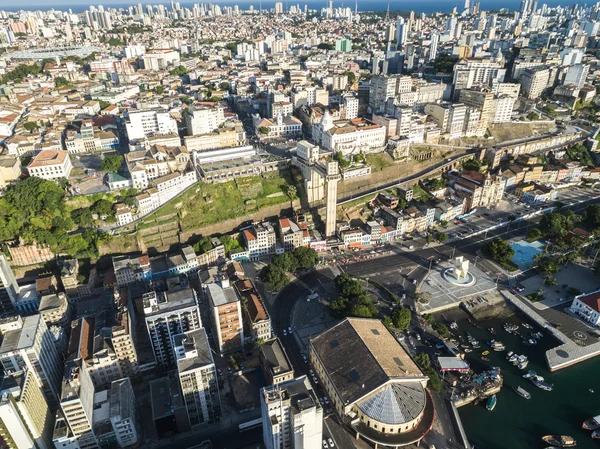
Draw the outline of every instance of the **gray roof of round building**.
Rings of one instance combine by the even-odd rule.
[[[379,422],[393,425],[397,425],[412,421],[418,417],[424,410],[426,403],[426,394],[425,390],[419,382],[401,383],[396,383],[392,382],[387,384],[384,388],[372,395],[357,404],[360,410],[366,415]]]

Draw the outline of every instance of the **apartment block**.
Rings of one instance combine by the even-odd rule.
[[[9,312],[13,310],[14,306],[18,299],[19,290],[19,286],[12,270],[4,254],[0,254],[0,312]]]
[[[206,294],[211,312],[212,324],[216,339],[216,344],[218,349],[221,354],[232,352],[243,349],[244,341],[244,330],[241,303],[234,287],[230,286],[228,278],[222,276],[220,284],[213,283],[206,285]]]
[[[122,286],[144,281],[150,279],[151,272],[150,267],[150,260],[147,255],[135,256],[122,255],[113,257],[113,268],[118,286]]]
[[[235,287],[239,296],[242,300],[245,323],[251,332],[251,337],[254,342],[259,341],[263,342],[270,339],[272,334],[271,322],[263,301],[260,294],[250,279],[244,279],[236,282]]]
[[[273,338],[260,346],[259,359],[262,371],[268,385],[275,385],[294,379],[294,370],[285,351],[278,338]]]
[[[249,229],[244,230],[243,233],[250,260],[256,260],[267,255],[275,254],[276,250],[276,234],[271,222],[262,222],[264,223],[255,224]]]
[[[296,248],[304,246],[304,231],[299,227],[297,223],[288,218],[283,217],[278,219],[280,240],[286,252],[287,251],[291,251]]]
[[[225,121],[224,110],[222,106],[218,105],[213,107],[205,106],[196,106],[188,108],[188,113],[185,119],[188,135],[192,136],[210,133],[214,131]]]
[[[72,164],[68,152],[63,150],[41,150],[32,160],[27,167],[29,174],[47,180],[53,180],[65,178],[69,178],[72,168]]]
[[[132,186],[137,189],[142,190],[150,186],[150,181],[163,177],[177,171],[182,172],[189,168],[190,156],[187,148],[182,146],[172,147],[168,147],[160,145],[153,145],[147,149],[136,151],[131,151],[125,155],[125,159],[128,170],[131,176]]]
[[[202,323],[195,291],[189,287],[176,290],[164,292],[149,292],[144,294],[141,299],[146,326],[152,345],[157,363],[164,367],[172,367],[175,362],[172,344],[174,335],[201,328]]]
[[[0,436],[6,448],[23,449],[53,449],[52,440],[52,435],[54,424],[54,418],[49,408],[48,404],[31,371],[26,371],[18,375],[3,377],[0,393]]]
[[[60,384],[63,366],[52,336],[40,314],[34,314],[22,318],[10,319],[0,325],[0,330],[4,338],[0,347],[0,361],[6,375],[15,375],[26,371],[30,371],[40,386],[48,403],[51,407],[57,404],[57,400],[60,395]]]
[[[128,377],[111,382],[110,390],[110,406],[110,422],[114,432],[117,443],[121,448],[130,447],[138,443],[139,438],[138,431],[136,404],[133,390],[130,379]]]
[[[535,69],[531,68],[532,69],[525,69],[520,76],[520,81],[523,93],[528,99],[535,99],[539,98],[544,90],[548,87],[550,72],[547,68],[539,68]]]
[[[127,135],[130,140],[137,140],[156,135],[162,135],[177,134],[177,123],[165,109],[149,109],[147,110],[132,110],[128,111],[126,125]]]
[[[293,447],[297,449],[312,449],[321,447],[323,419],[323,412],[316,394],[306,376],[302,376],[296,379],[263,388],[260,395],[263,426],[263,441],[267,449],[283,449]]]
[[[177,360],[177,372],[182,393],[190,424],[193,427],[218,420],[221,416],[221,406],[218,383],[217,374],[210,346],[204,329],[198,329],[174,336],[174,348]]]

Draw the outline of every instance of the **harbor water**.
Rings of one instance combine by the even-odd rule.
[[[506,332],[501,325],[505,322],[518,323],[526,322],[532,325],[534,329],[526,329],[521,325],[518,330],[524,336],[541,330],[522,316],[513,316],[508,318],[477,321],[458,320],[459,328],[456,332],[465,337],[467,332],[480,341],[480,347],[465,355],[475,372],[480,372],[492,366],[499,366],[505,381],[502,390],[497,396],[497,405],[493,411],[486,410],[484,401],[476,405],[468,405],[460,408],[459,412],[470,443],[479,449],[542,449],[549,446],[540,440],[543,435],[554,434],[569,435],[576,439],[578,449],[600,449],[600,441],[591,439],[591,432],[582,430],[582,424],[586,419],[600,414],[600,358],[592,359],[553,373],[548,372],[544,352],[559,343],[546,333],[536,346],[528,346],[523,343],[523,338]],[[529,370],[533,370],[547,382],[554,385],[553,391],[544,391],[523,377]],[[510,351],[528,356],[529,364],[526,369],[520,370],[506,359],[506,354]],[[503,342],[507,349],[502,352],[493,352],[485,342],[493,339]],[[531,394],[531,399],[527,400],[515,393],[512,388],[520,386]],[[488,361],[481,361],[482,352],[489,349]],[[497,331],[494,336],[488,330],[491,326]]]

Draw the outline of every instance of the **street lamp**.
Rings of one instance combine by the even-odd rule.
[[[476,267],[477,261],[480,256],[478,255],[477,254],[474,262],[474,267]]]

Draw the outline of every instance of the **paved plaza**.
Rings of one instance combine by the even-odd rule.
[[[572,302],[573,296],[568,293],[569,288],[575,288],[582,293],[588,293],[599,289],[600,285],[600,277],[594,275],[590,269],[581,265],[574,264],[567,267],[561,266],[559,271],[555,276],[557,284],[551,287],[545,286],[543,278],[539,275],[533,276],[520,282],[525,289],[521,294],[524,296],[535,292],[541,287],[545,300],[533,303],[533,307],[540,310],[550,307],[554,307],[566,304]]]
[[[426,292],[431,293],[432,298],[428,305],[419,305],[419,311],[425,313],[430,313],[458,306],[463,298],[481,295],[486,292],[496,289],[496,279],[492,279],[482,271],[472,265],[469,268],[469,273],[475,276],[476,280],[475,284],[471,286],[464,286],[454,285],[444,279],[442,273],[446,270],[454,266],[449,263],[441,263],[432,268],[431,272],[426,278],[420,289],[421,292]]]

